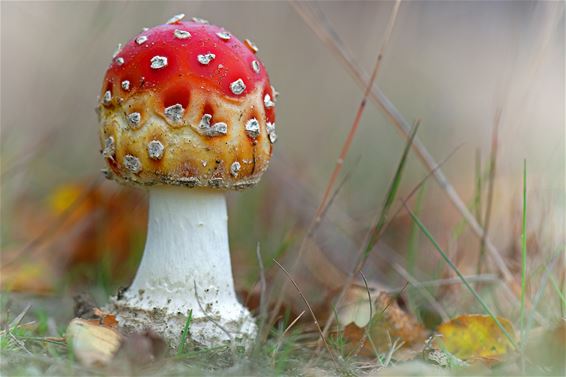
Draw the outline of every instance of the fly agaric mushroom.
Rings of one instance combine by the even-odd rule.
[[[191,339],[208,347],[233,339],[244,343],[256,334],[256,325],[251,315],[237,300],[233,284],[228,240],[225,190],[239,190],[255,185],[268,166],[275,137],[274,91],[262,63],[256,58],[256,45],[242,42],[223,29],[196,18],[191,22],[182,21],[183,15],[177,15],[165,24],[145,30],[116,52],[105,76],[99,108],[101,150],[109,169],[105,170],[107,177],[122,183],[147,187],[149,192],[149,214],[147,239],[142,260],[134,280],[127,290],[111,300],[120,325],[127,330],[150,329],[164,336],[174,346],[179,342],[188,312],[192,309]]]

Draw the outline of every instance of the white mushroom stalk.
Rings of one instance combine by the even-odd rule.
[[[195,189],[162,186],[150,189],[150,201],[147,238],[142,260],[133,283],[122,295],[113,299],[119,323],[126,323],[129,330],[138,331],[148,328],[164,336],[174,345],[178,343],[190,309],[192,312],[192,321],[190,327],[190,338],[203,345],[212,346],[228,341],[247,343],[256,334],[256,326],[250,314],[237,300],[233,283],[228,239],[226,203],[224,193],[218,190]]]

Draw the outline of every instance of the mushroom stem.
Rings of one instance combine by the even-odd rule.
[[[147,238],[143,257],[133,283],[122,296],[114,299],[113,303],[118,313],[118,321],[128,329],[136,331],[148,328],[165,335],[172,344],[176,345],[180,339],[188,311],[192,310],[192,321],[190,329],[190,338],[198,343],[209,346],[217,345],[231,339],[250,339],[255,335],[256,327],[251,315],[237,300],[233,284],[228,239],[226,202],[224,192],[201,189],[187,189],[183,187],[162,186],[149,189],[150,200]]]

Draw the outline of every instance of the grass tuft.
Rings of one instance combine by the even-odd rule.
[[[408,208],[406,208],[413,220],[439,253],[444,260],[458,276],[466,287],[480,304],[484,310],[494,321],[516,350],[518,347],[513,337],[508,332],[485,302],[465,278],[456,266],[442,249],[428,230],[415,214]]]
[[[521,344],[525,344],[525,306],[527,270],[527,236],[526,232],[527,194],[527,165],[526,160],[524,160],[523,173],[523,192],[522,215],[521,251],[521,286],[520,309],[520,318],[521,340]]]

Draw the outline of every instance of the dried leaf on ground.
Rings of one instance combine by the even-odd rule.
[[[25,192],[13,203],[18,210],[14,212],[9,238],[10,248],[3,250],[3,264],[0,276],[0,283],[3,290],[43,294],[52,293],[61,283],[69,271],[73,270],[73,278],[80,282],[93,278],[92,274],[93,266],[104,266],[109,274],[113,274],[127,280],[135,271],[135,261],[137,253],[141,252],[139,239],[143,238],[146,226],[147,206],[141,191],[104,183],[97,185],[87,182],[67,183],[55,188],[45,199],[35,198]]]
[[[401,308],[395,297],[383,292],[372,295],[372,316],[370,320],[370,307],[367,289],[354,285],[347,293],[345,303],[338,311],[338,321],[344,328],[344,336],[353,349],[360,348],[360,354],[367,355],[374,355],[375,351],[382,352],[388,352],[392,347],[395,341],[402,342],[402,347],[406,349],[413,347],[421,348],[427,336],[427,331],[412,315]],[[370,336],[372,340],[366,339]],[[369,329],[365,330],[369,324]]]
[[[39,258],[30,261],[26,260],[21,263],[10,263],[13,257],[18,254],[16,250],[3,250],[3,264],[0,275],[0,285],[3,291],[16,292],[23,292],[32,293],[38,295],[49,295],[55,290],[57,272],[53,267],[51,262],[46,258]]]
[[[89,367],[94,366],[104,366],[110,363],[121,346],[122,340],[122,335],[114,328],[101,325],[98,320],[87,320],[75,318],[70,323],[67,329],[65,337],[68,345],[70,345],[75,356],[82,364]]]
[[[513,347],[492,317],[485,315],[470,314],[459,316],[441,324],[437,329],[438,333],[443,336],[437,338],[438,346],[459,358],[465,360],[482,360],[488,363],[497,362],[504,358]],[[505,318],[501,317],[496,317],[512,337],[514,332],[511,322]]]

